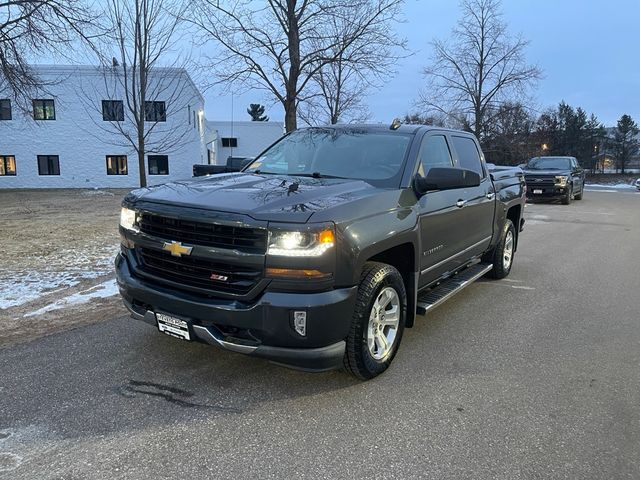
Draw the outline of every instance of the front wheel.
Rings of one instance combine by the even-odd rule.
[[[583,199],[584,189],[584,182],[581,187],[580,192],[579,194],[575,194],[574,197],[575,200],[581,200]]]
[[[363,380],[370,379],[382,373],[389,367],[398,349],[402,336],[406,319],[407,301],[405,286],[401,275],[393,266],[375,262],[366,262],[361,275],[357,298],[344,356],[344,368],[350,373]]]
[[[568,205],[570,204],[573,197],[573,185],[570,185],[570,186],[566,194],[562,199],[562,204],[564,205]]]
[[[493,268],[486,275],[491,278],[498,279],[505,278],[510,272],[512,265],[516,242],[516,235],[515,228],[511,220],[507,219],[504,225],[499,242],[482,260],[493,264]]]

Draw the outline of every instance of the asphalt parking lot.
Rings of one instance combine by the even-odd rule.
[[[121,317],[0,350],[0,479],[318,478],[640,479],[640,193],[586,192],[585,199],[566,206],[555,204],[529,204],[526,209],[527,222],[511,275],[503,281],[479,281],[407,330],[397,358],[387,373],[363,384],[340,372],[305,374],[203,345],[182,342],[158,333],[150,326]]]

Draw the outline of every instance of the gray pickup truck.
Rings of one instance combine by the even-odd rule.
[[[525,184],[521,169],[488,167],[476,139],[470,133],[431,127],[394,124],[390,127],[354,125],[302,129],[284,136],[239,173],[221,174],[137,190],[124,197],[120,223],[122,246],[116,261],[117,280],[122,297],[133,318],[148,322],[164,333],[185,340],[200,341],[302,370],[321,371],[342,367],[363,380],[385,372],[397,352],[405,328],[413,326],[416,315],[422,315],[482,275],[500,279],[509,274],[524,222]]]

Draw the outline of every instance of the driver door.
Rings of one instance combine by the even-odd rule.
[[[429,191],[419,199],[420,229],[421,239],[419,288],[425,286],[435,281],[446,273],[454,269],[457,255],[464,247],[464,212],[456,205],[460,195],[459,190]],[[443,132],[432,131],[426,134],[422,141],[418,159],[418,174],[425,176],[431,167],[453,167],[454,163],[448,136]]]

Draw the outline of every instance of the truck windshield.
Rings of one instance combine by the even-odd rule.
[[[413,135],[392,131],[375,131],[353,128],[310,128],[296,131],[284,137],[252,162],[244,171],[250,173],[290,175],[295,176],[311,176],[319,178],[343,178],[364,180],[379,186],[397,186],[401,177],[408,147]]]
[[[527,165],[527,168],[535,170],[566,170],[571,168],[571,163],[569,158],[563,157],[537,157],[530,160]]]

